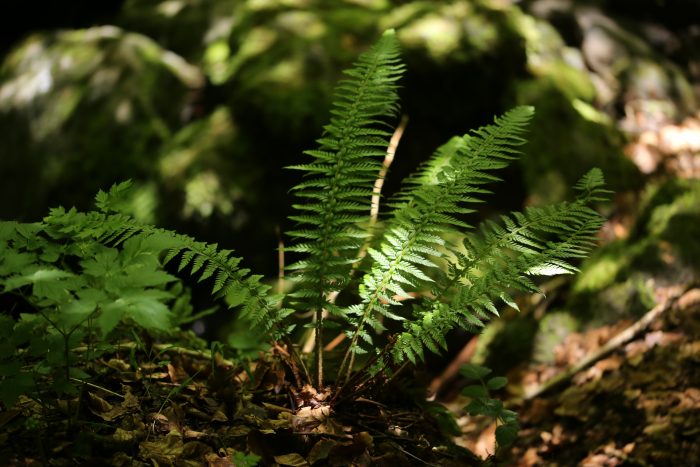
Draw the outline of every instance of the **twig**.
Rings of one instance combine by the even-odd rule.
[[[161,353],[166,353],[173,352],[181,355],[185,355],[209,360],[211,357],[211,350],[203,351],[190,349],[182,347],[174,346],[170,344],[153,344],[153,348]],[[133,342],[121,342],[116,345],[121,349],[128,349],[137,348],[137,343]],[[236,367],[238,365],[232,361],[222,358],[219,362],[227,366]],[[73,349],[72,350],[77,353],[81,353],[87,351],[87,346],[81,346]]]
[[[460,367],[464,364],[469,362],[475,353],[479,336],[475,334],[462,349],[460,352],[443,371],[440,375],[434,378],[429,386],[427,395],[429,399],[435,398],[445,384],[452,380],[459,372]]]
[[[636,322],[621,332],[616,335],[604,345],[586,356],[570,368],[546,381],[532,390],[525,393],[523,400],[531,400],[541,395],[556,386],[570,379],[580,372],[615,350],[624,345],[640,334],[653,322],[673,306],[686,289],[682,289],[672,293],[664,300],[643,316]]]
[[[277,292],[281,294],[284,290],[285,274],[285,247],[283,238],[281,234],[279,226],[276,226],[275,230],[278,238],[278,271]]]
[[[92,383],[76,378],[71,377],[70,380],[75,382],[80,383],[93,388],[101,390],[109,394],[125,399],[125,396],[101,386]]]
[[[386,155],[373,188],[373,194],[371,199],[370,220],[370,228],[376,224],[378,218],[380,198],[385,178],[392,163],[399,143],[405,130],[408,120],[407,115],[403,115],[399,124],[395,130],[390,140],[386,153]]]

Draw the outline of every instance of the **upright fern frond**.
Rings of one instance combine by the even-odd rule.
[[[391,306],[399,304],[397,300],[408,296],[407,292],[426,287],[431,281],[429,273],[441,274],[437,260],[444,256],[444,236],[470,227],[456,216],[473,212],[467,205],[480,201],[474,196],[485,192],[481,185],[499,179],[490,172],[505,167],[518,153],[517,147],[526,142],[520,137],[533,114],[531,107],[518,107],[497,118],[493,124],[479,129],[473,134],[452,140],[438,150],[417,176],[409,178],[406,189],[398,196],[380,249],[368,251],[374,261],[360,291],[362,303],[347,310],[353,329],[349,352],[361,353],[360,339],[371,345],[371,338],[364,328],[368,325],[376,330],[383,329],[378,316],[401,321],[405,318],[391,311]]]
[[[324,129],[324,136],[318,140],[319,149],[304,152],[313,158],[313,162],[291,167],[306,172],[307,179],[293,189],[302,202],[293,206],[300,214],[289,217],[298,223],[297,229],[288,233],[296,241],[287,251],[302,253],[307,256],[291,266],[300,284],[294,295],[304,308],[316,311],[316,348],[320,358],[321,351],[322,310],[333,312],[337,309],[328,299],[328,294],[342,289],[347,283],[351,266],[358,258],[358,252],[368,232],[358,226],[368,220],[373,182],[379,172],[391,132],[387,131],[387,119],[397,114],[397,82],[405,67],[400,63],[398,42],[393,31],[388,31],[370,50],[363,54],[350,70],[345,72],[349,78],[340,82],[336,89],[331,121]],[[322,367],[318,360],[319,386],[322,385]]]

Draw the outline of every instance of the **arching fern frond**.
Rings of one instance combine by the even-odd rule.
[[[444,334],[455,327],[472,330],[483,326],[490,316],[498,314],[499,301],[517,308],[511,295],[514,291],[531,292],[540,291],[530,277],[541,275],[569,274],[578,271],[570,260],[585,257],[595,244],[595,236],[603,221],[602,217],[589,206],[593,202],[603,200],[607,192],[600,169],[593,169],[576,185],[579,195],[575,201],[542,207],[530,207],[523,213],[518,212],[503,216],[500,223],[484,222],[477,233],[469,235],[464,239],[464,251],[453,250],[453,259],[449,266],[448,279],[437,294],[445,296],[449,289],[454,287],[458,290],[449,304],[435,300],[415,309],[415,319],[405,326],[405,331],[398,336],[393,352],[396,361],[407,357],[412,361],[423,358],[423,347],[433,350],[444,346]]]
[[[280,338],[285,331],[280,326],[282,320],[292,311],[278,308],[279,298],[269,295],[270,287],[260,281],[262,276],[250,274],[250,270],[238,267],[242,258],[234,257],[232,250],[220,250],[216,245],[197,241],[188,236],[152,226],[139,223],[129,216],[120,213],[96,212],[81,213],[73,209],[67,211],[62,208],[54,208],[44,220],[45,231],[55,239],[70,239],[79,244],[82,241],[94,241],[107,245],[116,246],[128,240],[141,242],[142,250],[161,257],[163,266],[179,257],[178,271],[186,271],[189,267],[189,274],[200,281],[209,280],[213,282],[212,293],[227,297],[231,307],[239,306],[242,317],[264,334],[268,334],[274,339]],[[101,192],[98,196],[98,205],[106,211],[114,211],[106,194]],[[119,185],[120,190],[125,188]]]

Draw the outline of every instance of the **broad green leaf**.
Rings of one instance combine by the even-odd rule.
[[[475,399],[488,397],[488,390],[481,385],[472,385],[465,387],[462,391],[462,395]]]
[[[498,426],[495,433],[497,442],[500,448],[507,447],[511,445],[517,438],[519,428],[517,424],[503,424],[505,425]]]
[[[73,300],[61,308],[58,323],[68,327],[76,325],[86,320],[96,309],[96,303],[91,300],[82,300]]]
[[[469,364],[464,364],[460,369],[460,373],[467,378],[475,380],[479,380],[491,373],[490,369],[479,365]]]
[[[170,312],[167,306],[145,293],[129,295],[121,298],[127,302],[128,315],[138,324],[147,329],[152,329],[166,331],[171,329]]]
[[[4,378],[0,380],[0,401],[8,408],[12,407],[15,403],[20,395],[27,394],[33,391],[35,385],[34,376],[30,373],[17,373],[17,374]]]
[[[508,381],[507,382],[507,378],[503,377],[494,377],[490,379],[489,379],[487,383],[486,383],[489,389],[494,390],[500,389],[506,386]]]

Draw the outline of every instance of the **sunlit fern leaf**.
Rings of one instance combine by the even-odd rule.
[[[340,82],[336,88],[330,123],[324,127],[324,135],[318,140],[319,148],[304,153],[313,158],[311,162],[290,167],[305,172],[306,179],[294,188],[295,195],[304,202],[293,205],[299,214],[289,217],[299,225],[296,229],[287,233],[296,241],[286,250],[307,256],[289,267],[300,284],[293,297],[300,301],[302,308],[318,310],[332,306],[326,299],[329,293],[340,290],[346,285],[352,264],[357,261],[359,250],[368,233],[359,225],[368,220],[373,183],[377,176],[391,135],[387,121],[397,113],[397,82],[404,69],[399,57],[398,42],[393,31],[388,31],[371,49],[364,53],[346,74],[348,78]]]
[[[595,244],[595,236],[603,221],[600,215],[590,207],[591,202],[603,200],[606,194],[601,171],[594,169],[585,175],[576,186],[580,194],[575,201],[561,203],[550,206],[528,208],[525,212],[502,216],[501,223],[486,222],[481,225],[477,234],[468,234],[464,241],[465,253],[455,250],[450,264],[448,278],[439,295],[446,295],[448,287],[457,289],[450,303],[437,305],[428,311],[417,308],[415,318],[420,318],[399,335],[393,353],[397,360],[415,355],[415,341],[421,341],[428,349],[439,343],[439,335],[457,327],[472,329],[483,326],[490,316],[498,314],[497,303],[502,302],[510,306],[516,306],[510,295],[515,291],[532,292],[540,291],[530,277],[538,275],[570,274],[578,271],[570,260],[585,257]]]
[[[414,177],[409,178],[408,183],[392,204],[393,210],[380,248],[370,252],[373,263],[360,292],[364,307],[359,319],[351,317],[349,322],[358,329],[363,328],[372,314],[377,313],[389,319],[404,319],[399,313],[390,311],[390,307],[400,305],[387,297],[389,292],[402,298],[409,296],[408,292],[429,286],[429,273],[440,274],[437,262],[446,254],[444,236],[465,230],[469,226],[456,216],[470,212],[468,205],[478,201],[477,195],[484,192],[482,185],[498,179],[490,172],[505,167],[517,154],[517,147],[525,143],[521,136],[533,114],[531,107],[518,107],[495,119],[494,123],[458,140],[453,139],[439,149]],[[406,349],[413,348],[412,357],[423,355],[412,346],[421,339],[407,342]],[[350,346],[359,345],[358,339],[353,339]],[[493,309],[492,305],[485,302],[486,309]]]

